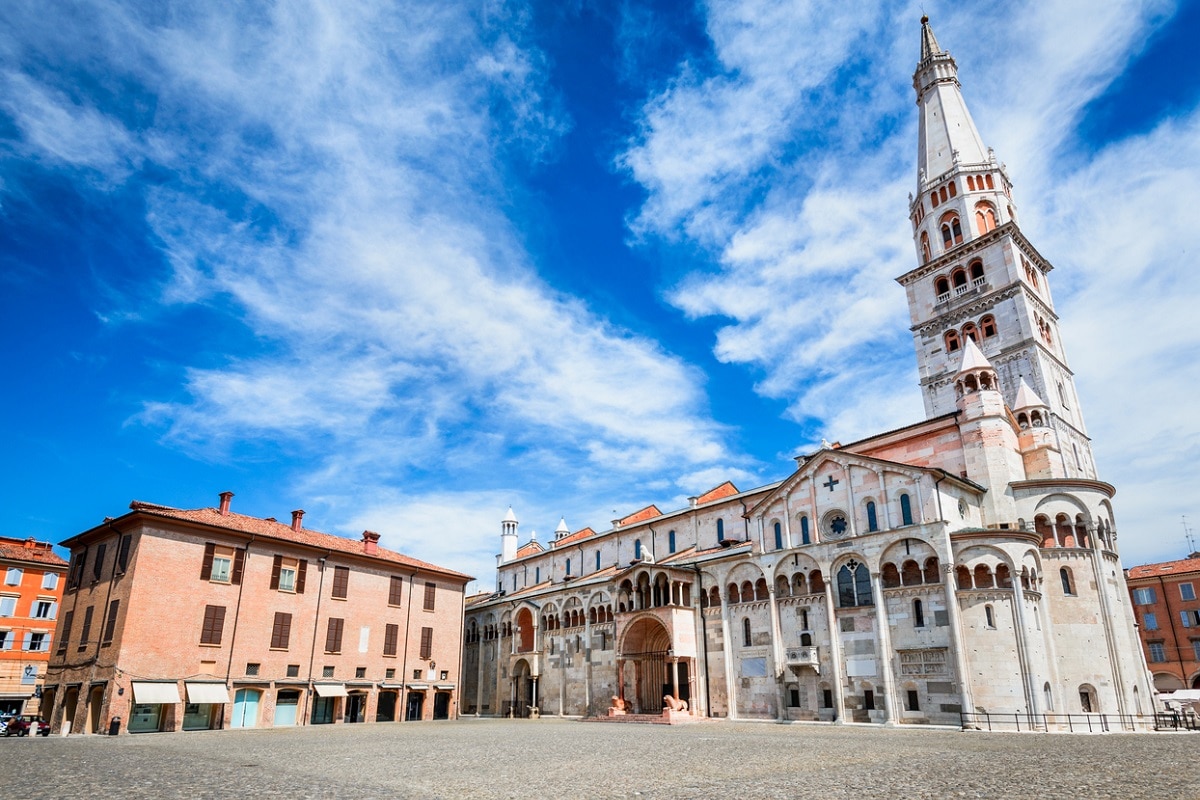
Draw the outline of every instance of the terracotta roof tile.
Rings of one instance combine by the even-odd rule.
[[[131,510],[153,516],[191,522],[261,537],[270,538],[367,558],[374,558],[414,568],[433,571],[469,580],[470,576],[423,561],[380,547],[371,556],[365,553],[362,541],[302,528],[297,531],[287,524],[230,512],[223,515],[215,508],[181,509],[133,500],[130,506]]]
[[[656,506],[652,504],[619,520],[619,525],[623,527],[657,517],[662,516],[662,512]]]
[[[1200,573],[1200,557],[1135,566],[1128,569],[1128,575],[1130,579],[1144,578],[1191,573]]]
[[[697,503],[702,504],[725,498],[739,493],[733,482],[727,481],[698,497]]]
[[[544,552],[545,548],[541,544],[534,540],[531,540],[517,549],[515,557],[522,557],[538,553]]]
[[[552,543],[552,547],[561,547],[596,535],[596,533],[591,527],[587,527],[570,534]]]
[[[47,542],[39,542],[31,538],[25,540],[6,537],[0,537],[0,559],[33,562],[44,564],[49,566],[66,567],[68,563],[53,552],[52,544]]]

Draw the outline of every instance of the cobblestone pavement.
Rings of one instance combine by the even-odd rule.
[[[467,719],[458,722],[327,726],[269,730],[243,730],[105,737],[0,739],[0,770],[5,798],[198,798],[600,798],[960,798],[1200,798],[1200,733],[1096,735],[994,734],[945,730],[717,722],[678,727],[589,723],[554,719],[508,721]]]

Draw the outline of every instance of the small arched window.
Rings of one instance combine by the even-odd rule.
[[[635,540],[634,547],[634,559],[637,560],[642,558],[642,544],[639,538],[638,540]]]
[[[955,269],[951,276],[952,283],[955,288],[965,287],[968,282],[966,270],[960,269]]]
[[[943,276],[936,279],[935,284],[935,292],[938,297],[948,294],[950,291],[950,285],[949,280]]]
[[[944,247],[949,248],[954,245],[961,244],[963,240],[961,225],[957,214],[950,214],[943,218],[941,225],[941,231]]]
[[[807,515],[802,515],[800,519],[801,531],[801,539],[803,544],[811,544],[809,526],[809,520]]]
[[[723,542],[725,538],[724,529],[723,519],[718,519],[716,522],[716,526],[717,542]]]
[[[1073,596],[1076,594],[1072,573],[1070,568],[1064,567],[1060,569],[1060,578],[1064,595]]]
[[[867,515],[868,531],[873,532],[879,530],[877,518],[876,507],[874,501],[868,501],[866,504],[866,511]]]
[[[676,535],[674,530],[670,530],[668,534],[668,553],[676,553]]]
[[[978,343],[979,339],[978,331],[974,323],[967,323],[962,330],[963,341],[968,339],[974,342]]]
[[[988,189],[994,189],[993,175],[989,174],[985,176],[986,185]]]
[[[982,338],[987,339],[993,337],[997,334],[997,330],[995,318],[989,315],[982,318],[980,322],[980,329]]]
[[[931,194],[931,203],[934,208],[938,207],[940,203],[938,191],[934,190]]]
[[[595,557],[595,568],[598,572],[601,568],[601,552],[596,550]]]
[[[775,549],[780,550],[784,548],[783,539],[783,535],[781,523],[777,521],[774,524]]]
[[[571,559],[567,558],[565,564],[565,575],[571,575]]]
[[[921,254],[923,263],[928,262],[931,258],[931,253],[928,234],[926,232],[922,232],[920,238]]]
[[[748,647],[752,646],[752,635],[751,624],[749,618],[743,618],[742,622],[743,646]]]
[[[995,209],[989,203],[978,203],[975,207],[975,214],[977,227],[980,236],[996,228],[997,224]]]
[[[913,602],[913,621],[914,627],[919,628],[925,627],[925,621],[923,611],[923,605],[921,599],[915,599]]]
[[[961,342],[957,331],[950,330],[945,335],[945,348],[948,353],[956,352],[961,346]]]
[[[973,282],[982,280],[985,275],[984,268],[981,260],[973,260],[969,265],[970,277]]]
[[[947,186],[949,195],[950,198],[956,197],[957,193],[955,181],[951,181]]]
[[[910,498],[908,494],[903,493],[899,496],[901,512],[902,524],[906,526],[914,524]]]
[[[993,606],[989,604],[984,606],[986,626],[993,629],[996,627]]]
[[[969,191],[975,191],[976,187],[975,180],[973,176],[967,176],[967,186]]]

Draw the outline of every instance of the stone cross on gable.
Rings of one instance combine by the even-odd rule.
[[[835,489],[834,488],[840,481],[834,479],[831,473],[828,477],[827,482],[821,485],[828,487],[831,492]]]

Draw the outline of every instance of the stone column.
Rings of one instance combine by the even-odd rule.
[[[840,626],[834,610],[833,585],[832,580],[825,580],[825,600],[830,636],[830,658],[832,670],[831,679],[833,692],[835,723],[841,725],[844,721],[845,709],[844,704],[842,659],[840,637]]]
[[[971,713],[975,712],[971,691],[972,676],[970,675],[965,648],[965,641],[962,628],[961,612],[957,600],[956,580],[953,559],[953,550],[949,547],[949,560],[943,564],[947,609],[951,630],[956,670],[959,674],[960,690],[960,703],[964,712]],[[948,543],[949,537],[947,528],[946,537]]]
[[[880,572],[873,572],[871,576],[876,608],[876,620],[878,628],[878,642],[881,670],[881,678],[884,684],[882,693],[886,708],[886,725],[896,725],[898,717],[897,691],[892,666],[892,648],[886,600],[884,596]]]
[[[723,645],[722,653],[725,666],[725,675],[727,714],[727,719],[737,719],[737,700],[733,667],[732,644],[730,633],[729,607],[727,593],[719,586],[719,595],[721,599],[721,618]]]
[[[1113,623],[1102,560],[1099,550],[1093,547],[1088,550],[1091,557],[1093,573],[1096,583],[1100,609],[1100,616],[1108,655],[1111,667],[1118,714],[1128,714],[1125,693],[1127,691],[1120,664],[1120,657],[1113,639],[1112,627]],[[1089,539],[1093,534],[1089,530]],[[1097,700],[1099,690],[1097,686]]]
[[[768,584],[768,595],[771,631],[771,650],[773,665],[773,673],[777,686],[777,719],[781,721],[786,718],[786,689],[783,679],[783,674],[786,669],[782,645],[781,627],[778,609],[776,603],[776,591],[773,581]]]
[[[1024,598],[1020,575],[1016,575],[1012,581],[1013,587],[1014,607],[1013,612],[1015,625],[1017,633],[1017,651],[1020,668],[1026,693],[1027,706],[1031,714],[1036,715],[1040,713],[1041,700],[1040,693],[1029,657],[1029,650],[1024,609]]]

